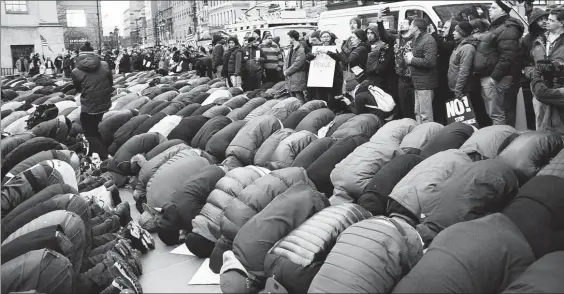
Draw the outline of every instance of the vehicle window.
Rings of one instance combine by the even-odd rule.
[[[460,21],[463,20],[470,20],[476,18],[487,18],[488,10],[492,3],[473,3],[471,4],[462,4],[440,5],[433,6],[433,10],[436,12],[440,19],[444,22],[452,18],[454,18]]]
[[[382,17],[384,21],[384,25],[387,29],[398,30],[399,11],[392,11],[387,15]],[[364,22],[366,23],[366,27],[370,25],[371,24],[376,24],[378,16],[377,14],[371,14],[367,15],[363,15],[362,17],[365,21]]]
[[[412,9],[410,10],[406,10],[405,17],[405,19],[409,19],[412,20],[416,18],[422,18],[428,22],[426,23],[432,24],[436,31],[437,29],[437,27],[436,26],[428,15],[422,10],[416,9]]]
[[[290,42],[290,38],[287,34],[290,30],[294,30],[298,31],[301,35],[304,31],[308,36],[311,32],[315,31],[315,27],[306,27],[302,28],[298,27],[299,28],[274,28],[272,29],[273,37],[280,37],[280,46],[282,47],[289,46]]]

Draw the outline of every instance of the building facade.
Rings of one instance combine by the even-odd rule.
[[[95,48],[100,48],[102,41],[102,18],[99,14],[101,10],[100,5],[100,1],[80,1],[71,0],[67,1],[57,1],[57,15],[59,22],[63,25],[65,49],[74,51],[77,50],[83,45],[85,41],[90,41]]]
[[[56,1],[0,1],[0,33],[2,41],[0,45],[0,60],[2,71],[2,75],[10,74],[15,65],[15,62],[22,53],[27,57],[32,53],[39,53],[48,56],[54,56],[64,51],[63,27],[57,17],[57,5]],[[47,43],[44,47],[42,43],[42,36]]]
[[[178,43],[183,42],[189,38],[187,37],[194,34],[195,27],[194,26],[194,15],[193,11],[195,2],[193,1],[172,1],[173,13],[173,39]]]
[[[208,5],[209,33],[213,34],[222,30],[224,25],[233,24],[237,22],[239,18],[243,17],[244,12],[250,8],[252,3],[248,1],[236,1],[216,0],[207,1]]]

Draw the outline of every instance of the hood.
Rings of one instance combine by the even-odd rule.
[[[476,48],[478,48],[479,43],[480,45],[480,40],[479,40],[473,36],[471,36],[461,41],[460,46],[467,45],[465,44],[470,44],[474,46]]]
[[[371,44],[379,39],[378,27],[376,26],[371,25],[369,26],[365,29],[365,31],[367,34],[368,36],[368,32],[369,30],[371,31],[376,35],[377,39],[374,41],[372,41],[368,40],[367,42],[371,43]]]
[[[512,26],[516,27],[522,34],[524,31],[524,27],[523,23],[519,20],[508,15],[499,18],[494,21],[492,21],[491,26],[496,26],[502,24],[502,23],[509,27]]]
[[[529,19],[528,28],[530,32],[536,32],[543,31],[545,30],[541,28],[536,25],[536,21],[540,18],[544,16],[548,16],[550,14],[549,13],[542,9],[538,8],[534,8],[529,17]]]
[[[77,57],[76,62],[76,67],[81,70],[88,72],[92,72],[96,71],[100,68],[101,64],[101,58],[98,56],[94,54],[88,53],[90,54],[82,54]]]

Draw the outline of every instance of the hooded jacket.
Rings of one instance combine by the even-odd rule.
[[[92,114],[108,111],[111,106],[111,96],[113,84],[113,78],[111,72],[108,68],[107,63],[101,61],[100,57],[93,54],[82,54],[77,57],[76,67],[71,74],[76,91],[81,94],[81,111]]]
[[[350,136],[358,135],[362,135],[368,137],[372,137],[376,132],[384,123],[376,115],[370,114],[361,114],[357,115],[353,115],[343,123],[333,132],[331,132],[331,127],[326,136],[330,136],[334,138],[341,139]],[[337,116],[335,120],[336,121],[341,116]]]
[[[508,286],[502,293],[555,293],[564,289],[564,281],[560,278],[564,274],[564,270],[562,266],[564,263],[564,254],[563,250],[558,252],[550,253],[539,259],[529,266],[526,271]]]
[[[390,293],[396,283],[416,265],[423,255],[423,247],[417,232],[406,222],[401,219],[378,216],[352,225],[340,234],[335,245],[309,287],[308,293]]]
[[[165,204],[170,202],[170,200],[175,192],[183,187],[183,179],[187,178],[197,173],[203,168],[210,164],[207,160],[199,156],[191,150],[183,150],[178,153],[159,167],[147,184],[147,203],[150,207],[157,208],[162,208]]]
[[[522,274],[535,260],[530,247],[517,226],[507,217],[499,213],[495,213],[475,220],[458,223],[446,229],[437,236],[421,259],[399,283],[394,289],[392,293],[499,293]]]
[[[369,45],[370,49],[367,59],[365,76],[368,80],[375,82],[377,86],[388,92],[391,89],[387,88],[392,84],[388,80],[395,75],[394,66],[394,48],[380,39],[377,26],[369,26],[365,31],[371,30],[375,35],[377,39]]]
[[[415,154],[419,155],[422,149],[443,129],[443,125],[433,122],[428,122],[415,126],[402,140],[400,144],[400,148],[406,153]]]
[[[267,167],[267,164],[270,160],[275,150],[282,141],[287,138],[296,132],[292,129],[284,128],[285,129],[280,129],[275,132],[264,141],[258,149],[255,155],[254,160],[255,165],[263,167]]]
[[[50,138],[40,137],[35,137],[23,143],[7,154],[2,154],[2,161],[1,168],[2,178],[14,167],[21,162],[30,157],[38,153],[43,151],[54,150],[59,150],[66,149],[62,144]]]
[[[564,88],[560,88],[552,89],[548,87],[539,74],[535,72],[532,77],[531,84],[531,90],[537,101],[535,101],[535,110],[536,126],[537,130],[542,130],[554,132],[564,136]],[[559,46],[563,49],[564,49],[564,46]]]
[[[268,252],[265,259],[265,276],[273,277],[290,293],[306,293],[312,280],[323,265],[327,256],[331,251],[341,233],[352,225],[359,222],[372,217],[370,213],[358,205],[348,203],[329,207],[317,213],[288,235],[276,243]]]
[[[491,159],[496,158],[501,151],[504,151],[499,149],[501,149],[508,138],[518,135],[517,130],[510,126],[506,125],[496,125],[483,128],[473,133],[473,134],[459,149],[473,158],[484,159]]]
[[[479,218],[488,214],[501,211],[516,194],[519,187],[519,180],[511,167],[496,160],[490,159],[471,163],[459,169],[448,179],[437,184],[437,202],[434,208],[417,228],[425,244],[429,244],[444,229],[454,224]]]
[[[224,262],[220,274],[220,285],[223,293],[256,293],[263,287],[266,279],[264,271],[264,263],[267,252],[271,249],[274,244],[298,227],[308,219],[329,205],[327,199],[320,193],[311,188],[308,184],[300,183],[291,187],[277,197],[260,212],[247,222],[239,231],[233,242],[233,251],[224,253]],[[248,287],[238,287],[245,284],[247,280]]]
[[[290,167],[297,155],[309,145],[317,139],[316,135],[306,130],[296,132],[290,135],[286,138],[281,141],[271,155],[270,160],[267,164],[267,167],[272,170],[280,169]]]
[[[474,72],[479,74],[483,77],[490,77],[495,81],[499,81],[506,76],[512,75],[514,71],[513,67],[519,66],[519,63],[515,61],[519,51],[520,39],[523,35],[524,27],[520,21],[507,15],[498,18],[492,22],[487,33],[480,37],[480,43],[476,51],[473,64]]]
[[[166,140],[160,133],[144,133],[133,137],[120,147],[113,158],[110,161],[108,168],[109,170],[125,176],[132,175],[131,162],[132,157],[138,154],[144,154]]]
[[[192,222],[193,229],[193,233],[198,234],[215,243],[221,236],[221,231],[220,226],[225,210],[231,203],[235,199],[241,197],[241,191],[251,184],[257,179],[267,174],[269,170],[253,166],[247,166],[230,170],[225,176],[218,181],[214,189],[207,198],[207,202],[203,207],[199,215],[196,216]]]
[[[521,49],[517,60],[521,62],[522,65],[521,68],[534,67],[536,63],[531,53],[533,49],[535,40],[540,36],[547,31],[543,28],[541,28],[535,23],[542,17],[548,17],[549,13],[544,10],[540,8],[534,8],[529,17],[528,29],[528,33],[521,40]],[[528,87],[528,82],[523,83],[523,87]]]
[[[267,101],[266,99],[261,97],[257,97],[257,98],[250,99],[247,103],[245,103],[242,107],[235,109],[228,114],[227,117],[233,120],[233,121],[245,119],[251,112],[257,108],[262,105]]]
[[[248,121],[240,120],[239,121],[235,121],[226,126],[210,137],[207,142],[204,150],[208,153],[213,156],[220,161],[224,160],[226,156],[226,150],[239,131]]]
[[[476,51],[476,48],[481,41],[471,36],[461,41],[452,53],[450,57],[447,75],[448,79],[448,88],[455,93],[455,98],[461,99],[470,90],[470,78],[473,74],[472,69],[474,56]]]

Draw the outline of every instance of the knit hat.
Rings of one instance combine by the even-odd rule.
[[[472,34],[473,30],[472,26],[469,22],[465,21],[463,21],[457,24],[455,28],[455,29],[461,36],[466,37],[470,36]]]
[[[415,18],[412,23],[414,26],[418,27],[421,31],[425,31],[426,30],[428,25],[427,21],[421,18]]]
[[[483,19],[474,19],[469,22],[471,25],[474,33],[475,32],[485,32],[488,26],[487,22]]]
[[[260,29],[256,29],[252,32],[255,33],[260,37],[261,35],[261,30]]]
[[[82,45],[79,49],[80,52],[93,52],[94,50],[89,41],[86,41],[83,46]]]
[[[366,31],[365,31],[361,29],[358,29],[354,31],[354,33],[361,42],[366,42],[367,40],[367,36]]]
[[[249,37],[247,40],[248,43],[251,43],[255,41],[257,39],[254,37]]]
[[[345,88],[346,92],[350,92],[354,90],[359,84],[357,80],[354,78],[350,78],[350,79],[346,81],[346,83]]]
[[[499,0],[495,0],[496,4],[504,11],[507,13],[510,13],[511,10],[513,5],[510,1]]]
[[[540,8],[534,8],[528,18],[529,26],[529,30],[531,29],[531,25],[535,23],[541,18],[545,16],[548,16],[549,14],[548,12]]]

